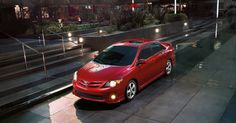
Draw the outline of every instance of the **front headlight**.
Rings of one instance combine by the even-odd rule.
[[[118,80],[114,80],[110,81],[105,84],[105,87],[114,87],[118,85],[116,84],[120,84],[122,80],[122,79]]]
[[[73,76],[73,80],[76,81],[77,81],[77,71],[76,71]]]

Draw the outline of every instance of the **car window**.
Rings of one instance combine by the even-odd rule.
[[[139,55],[139,59],[148,59],[151,55],[152,57],[152,52],[151,47],[152,46],[148,45],[144,47],[141,51]]]
[[[147,59],[152,56],[165,49],[165,47],[163,47],[160,43],[156,42],[151,44],[150,44],[144,47],[141,51],[139,55],[139,59]]]
[[[112,65],[123,66],[130,65],[133,61],[136,55],[138,49],[137,48],[137,47],[120,46],[111,46],[109,47],[99,54],[94,60],[96,62],[101,64]]]
[[[151,45],[152,49],[151,47],[152,51],[152,55],[154,55],[159,52],[165,49],[165,47],[163,47],[160,43],[154,42],[156,43],[152,43]]]

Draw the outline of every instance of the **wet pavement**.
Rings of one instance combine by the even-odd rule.
[[[236,96],[233,96],[236,88],[236,37],[236,33],[226,29],[219,31],[217,40],[215,40],[214,28],[197,36],[186,39],[175,44],[177,48],[176,55],[177,63],[171,76],[165,76],[156,80],[139,93],[133,101],[120,103],[121,104],[111,105],[83,100],[76,97],[69,92],[32,107],[20,112],[11,115],[0,120],[1,123],[79,123],[101,123],[99,122],[108,123],[135,123],[213,123],[220,122],[234,123],[235,110],[227,110],[234,105]]]

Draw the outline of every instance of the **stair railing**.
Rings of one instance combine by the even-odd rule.
[[[46,62],[45,56],[44,52],[41,52],[34,48],[30,46],[16,38],[6,33],[2,32],[0,33],[2,33],[14,40],[21,44],[22,47],[24,60],[26,70],[27,69],[29,69],[28,64],[27,58],[26,49],[27,48],[36,53],[43,56],[42,57],[43,66],[46,77],[48,76]]]
[[[76,43],[73,41],[68,41],[76,45],[80,45],[81,46],[81,50],[80,50],[82,54],[83,57],[84,53],[84,50],[83,52],[84,46],[83,42],[81,42],[77,40],[77,43]],[[81,43],[78,43],[79,42]]]
[[[64,36],[50,30],[46,30],[50,32],[51,32],[51,33],[56,35],[56,36],[60,37],[62,41],[63,52],[65,55],[66,50],[65,45],[65,38],[63,37]],[[83,51],[84,47],[83,49],[84,46],[83,45],[85,44],[81,43],[77,43],[79,42],[78,40],[76,44],[74,41],[68,41],[76,45],[81,45],[81,49],[82,55],[83,57]],[[70,38],[69,36],[68,39]]]
[[[50,30],[46,30],[56,35],[61,38],[62,42],[62,47],[64,55],[66,53],[65,44],[64,37],[63,36],[56,33]]]

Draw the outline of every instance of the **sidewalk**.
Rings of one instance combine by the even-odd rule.
[[[232,109],[229,111],[226,110],[227,113],[223,114],[227,106],[229,105],[228,109],[235,107],[235,102],[231,100],[231,104],[229,103],[231,98],[234,100],[235,96],[232,98],[236,88],[236,75],[235,77],[236,69],[236,44],[235,39],[236,41],[236,36],[235,36],[224,44],[223,47],[213,53],[197,65],[187,75],[182,78],[178,84],[174,88],[178,88],[178,86],[193,86],[191,92],[185,91],[189,96],[186,102],[182,107],[181,111],[170,121],[176,123],[216,123],[220,120],[223,115],[223,119],[227,119],[228,123],[232,123],[235,122],[232,116],[233,115],[235,117],[236,110],[232,111]],[[182,91],[186,89],[181,88]],[[188,87],[186,90],[190,89]]]

